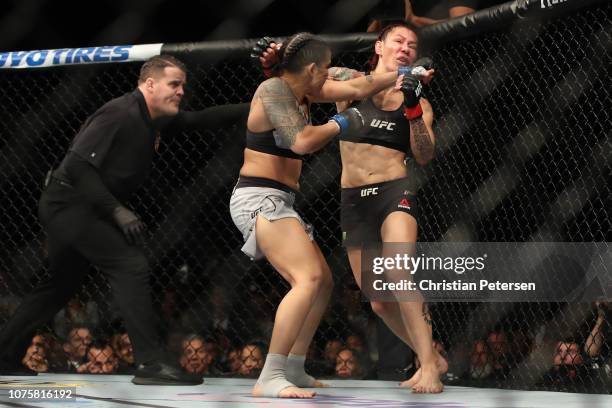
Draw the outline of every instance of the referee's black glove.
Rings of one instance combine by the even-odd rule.
[[[130,244],[142,244],[144,240],[146,226],[134,213],[125,207],[119,206],[114,209],[112,216],[114,220],[121,230]]]

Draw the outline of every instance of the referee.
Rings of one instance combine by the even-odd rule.
[[[91,263],[105,274],[112,289],[133,345],[137,367],[132,383],[146,385],[194,385],[203,383],[201,376],[184,373],[164,352],[159,337],[157,319],[153,311],[148,264],[140,245],[146,228],[135,213],[123,205],[146,178],[150,170],[160,132],[199,129],[212,129],[246,120],[249,104],[229,105],[209,108],[196,112],[180,111],[179,105],[184,94],[187,67],[171,55],[152,56],[141,68],[137,89],[105,104],[85,121],[58,168],[49,173],[39,204],[39,218],[47,234],[50,276],[40,283],[23,302],[0,333],[0,375],[36,375],[19,363],[35,330],[50,320],[82,286]]]

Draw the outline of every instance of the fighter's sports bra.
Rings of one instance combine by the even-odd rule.
[[[252,150],[278,156],[301,160],[303,157],[295,153],[290,149],[282,148],[277,146],[274,135],[274,129],[263,132],[252,132],[247,127],[246,134],[246,147]],[[306,111],[298,104],[298,108],[308,125],[312,124],[310,118]]]
[[[252,132],[247,129],[246,134],[246,147],[252,150],[278,156],[294,159],[302,159],[302,156],[295,153],[292,150],[283,148],[277,146],[275,140],[273,133],[273,130],[262,132]]]
[[[358,131],[347,132],[340,134],[340,140],[358,143],[365,143],[374,145],[378,145],[400,151],[408,155],[412,154],[410,147],[410,128],[409,121],[404,115],[404,109],[402,104],[398,109],[391,111],[384,111],[375,106],[370,97],[359,102],[353,106],[359,110],[363,117],[365,126]]]

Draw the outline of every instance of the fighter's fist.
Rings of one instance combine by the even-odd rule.
[[[252,49],[250,56],[255,65],[262,67],[264,75],[267,77],[272,77],[278,74],[279,60],[277,51],[280,49],[281,44],[268,37],[263,37],[259,40],[258,40]]]

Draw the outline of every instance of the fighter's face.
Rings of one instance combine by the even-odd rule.
[[[394,28],[389,31],[384,39],[376,42],[375,49],[379,57],[378,65],[384,66],[386,71],[393,71],[397,70],[399,66],[406,65],[410,65],[415,61],[417,54],[417,37],[415,33],[407,28],[399,26]]]

